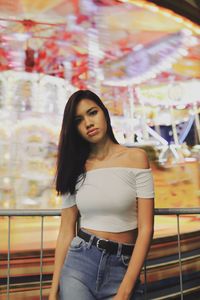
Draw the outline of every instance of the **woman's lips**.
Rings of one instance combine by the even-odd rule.
[[[93,136],[97,134],[98,133],[98,129],[94,129],[90,131],[86,134],[89,136]]]

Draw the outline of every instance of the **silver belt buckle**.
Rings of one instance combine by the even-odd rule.
[[[106,248],[103,248],[99,247],[99,242],[102,240],[103,241],[107,241],[105,242],[109,241],[105,239],[99,239],[98,240],[96,245],[99,250],[104,250]]]

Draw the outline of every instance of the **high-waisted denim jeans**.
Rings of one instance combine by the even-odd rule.
[[[91,245],[94,235],[92,235],[88,243],[78,236],[74,237],[68,250],[61,273],[60,282],[60,290],[59,295],[61,300],[111,300],[116,294],[126,272],[131,256],[123,255],[121,253],[121,243],[119,245],[117,254],[111,254],[103,250],[98,249],[95,245]],[[143,291],[141,288],[139,277],[130,300],[139,300],[143,299]]]

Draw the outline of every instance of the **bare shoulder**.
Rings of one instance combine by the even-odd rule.
[[[148,156],[145,150],[144,150],[140,148],[127,148],[127,158],[129,161],[131,167],[135,168],[148,169],[150,167],[149,164]]]

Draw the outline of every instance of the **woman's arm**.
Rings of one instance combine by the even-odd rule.
[[[68,250],[68,248],[72,240],[76,233],[76,223],[78,215],[78,210],[76,205],[73,206],[69,208],[62,209],[61,218],[61,222],[58,236],[56,245],[55,254],[54,271],[53,276],[52,283],[49,296],[49,300],[55,300],[57,296],[58,292],[59,282],[61,270]]]
[[[148,252],[151,242],[153,235],[153,213],[154,203],[153,199],[138,199],[138,235],[132,255],[125,275],[120,285],[116,298],[112,299],[128,300],[131,294],[141,270]]]
[[[140,273],[146,257],[148,253],[152,239],[154,230],[154,198],[138,198],[137,216],[138,220],[138,234],[134,249],[131,258],[125,275],[121,283],[116,296],[112,300],[129,300],[130,297],[135,285],[137,279]],[[134,157],[134,166],[136,163],[138,168],[147,169],[149,168],[149,163],[147,155],[145,151],[141,149],[136,149],[131,153]]]

